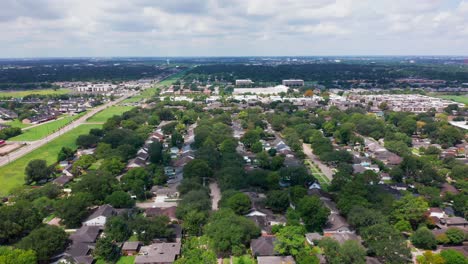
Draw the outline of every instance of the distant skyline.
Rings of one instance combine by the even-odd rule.
[[[355,55],[359,56],[434,55],[468,56],[468,0],[300,0],[296,1],[278,0],[131,0],[1,0],[0,5],[0,58],[65,57],[125,57],[242,56],[336,56]]]

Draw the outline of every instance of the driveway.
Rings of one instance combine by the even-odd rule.
[[[216,211],[217,209],[218,211],[218,204],[221,198],[221,192],[217,183],[218,182],[211,182],[209,186],[211,194],[212,202],[212,210]]]

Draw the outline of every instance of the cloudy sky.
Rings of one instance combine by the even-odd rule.
[[[320,55],[468,55],[468,0],[253,0],[56,0],[0,0],[0,57],[115,56],[183,56]]]

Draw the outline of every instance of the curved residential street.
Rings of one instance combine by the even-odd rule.
[[[130,93],[117,99],[100,106],[96,107],[86,114],[56,132],[53,133],[40,140],[28,142],[23,142],[27,144],[27,145],[7,155],[0,158],[0,167],[7,164],[27,154],[51,141],[82,124],[86,123],[86,120],[101,111],[109,107],[119,103],[128,98],[135,95],[137,93]]]

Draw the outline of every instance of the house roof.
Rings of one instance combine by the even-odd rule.
[[[260,264],[294,264],[296,263],[293,257],[291,256],[260,256],[262,257],[257,257],[257,263]]]
[[[274,249],[274,244],[276,240],[276,237],[272,236],[263,236],[256,239],[252,239],[250,245],[251,245],[252,253],[255,256],[273,256],[277,254]]]
[[[461,217],[449,217],[444,219],[447,225],[462,225],[460,224],[467,225],[468,223],[468,221],[465,219]]]
[[[99,208],[92,213],[85,221],[88,221],[101,216],[108,217],[112,216],[116,212],[114,208],[110,205],[106,204],[105,205],[99,206]]]
[[[454,194],[458,194],[459,192],[454,186],[448,183],[444,183],[442,186],[441,191],[442,194],[450,193]]]
[[[135,260],[135,264],[158,263],[171,263],[175,260],[176,256],[180,254],[181,242],[175,243],[155,243],[148,246],[145,246],[140,249],[140,254],[143,253],[143,255],[136,256]]]
[[[76,231],[78,232],[76,232],[70,236],[70,238],[74,243],[77,242],[82,242],[91,243],[95,242],[100,233],[102,229],[101,227],[97,226],[82,226],[81,228]]]
[[[138,250],[139,246],[140,246],[140,242],[138,241],[127,241],[123,244],[122,249],[122,250],[127,251],[134,251]]]
[[[53,183],[58,184],[56,185],[62,186],[69,182],[73,179],[73,177],[65,175],[61,175],[61,176],[53,180]]]
[[[171,206],[173,207],[161,208],[147,208],[145,211],[146,218],[147,217],[151,217],[164,215],[170,218],[171,219],[176,219],[176,211],[177,207],[175,206]]]
[[[335,231],[341,228],[346,227],[344,228],[349,228],[350,226],[347,222],[345,218],[338,214],[331,213],[328,219],[327,226],[328,227],[324,229],[324,232],[330,232]]]

